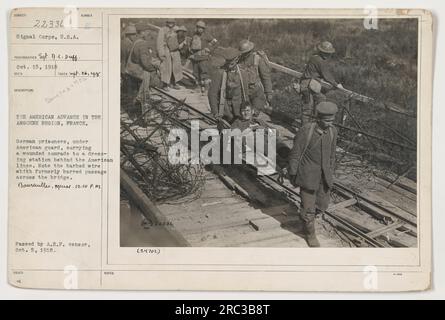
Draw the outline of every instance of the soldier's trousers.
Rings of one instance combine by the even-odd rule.
[[[140,84],[139,89],[137,94],[136,99],[137,100],[143,104],[148,98],[149,94],[150,84],[151,75],[149,72],[145,71],[143,71],[142,76],[142,81]]]
[[[197,79],[199,84],[203,86],[203,82],[209,79],[208,66],[208,60],[201,60],[197,61],[193,60],[192,62],[193,68],[193,74],[196,78]]]
[[[241,98],[236,98],[236,97],[232,99],[228,99],[225,101],[224,114],[224,118],[230,123],[237,119],[235,118],[240,118],[241,116],[240,110],[241,106]]]
[[[156,71],[150,72],[144,70],[138,80],[142,80],[139,86],[138,92],[136,96],[136,100],[141,104],[142,110],[141,110],[143,114],[146,110],[146,106],[145,102],[148,100],[149,96],[150,87],[158,86],[159,84],[159,77]]]
[[[308,190],[301,187],[300,193],[302,209],[301,213],[302,220],[314,218],[310,216],[315,214],[317,209],[321,211],[325,211],[328,208],[330,200],[330,188],[326,184],[322,178],[320,184],[317,190]]]
[[[257,116],[260,112],[264,112],[267,101],[263,90],[261,84],[256,84],[255,87],[249,89],[248,96],[250,103],[254,110],[253,111]]]

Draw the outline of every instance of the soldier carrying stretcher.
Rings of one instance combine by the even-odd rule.
[[[331,62],[332,56],[335,52],[335,49],[331,43],[327,41],[324,41],[317,46],[318,52],[311,57],[306,66],[300,83],[296,87],[297,91],[300,91],[302,97],[303,103],[300,119],[302,125],[309,123],[314,116],[315,112],[315,106],[322,101],[326,101],[326,97],[323,91],[325,92],[322,87],[322,81],[326,82],[334,88],[344,88],[341,84],[337,82],[331,71]]]

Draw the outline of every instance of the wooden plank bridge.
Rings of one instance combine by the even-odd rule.
[[[233,166],[222,171],[206,170],[204,174],[204,185],[198,197],[190,201],[172,204],[162,203],[157,204],[157,214],[162,213],[163,219],[170,222],[175,234],[179,234],[179,243],[195,246],[228,247],[307,247],[302,232],[302,225],[297,212],[299,204],[298,190],[287,183],[281,185],[276,182],[276,176],[260,177],[241,167]],[[341,167],[336,170],[337,182],[332,194],[332,204],[324,216],[318,217],[317,232],[322,247],[347,247],[351,246],[392,247],[417,247],[417,199],[415,183],[405,178],[400,179],[394,183],[377,176],[371,178],[359,170],[370,169],[357,167],[356,172],[344,172]],[[182,102],[188,111],[180,113],[174,121],[178,125],[186,126],[190,121],[198,119],[205,127],[217,127],[211,118],[207,97],[197,89],[183,88],[166,92],[156,89],[155,93],[170,101]],[[165,242],[147,238],[142,230],[141,224],[123,225],[133,237],[121,239],[121,246],[177,246],[178,241]],[[149,209],[144,212],[144,205],[123,199],[121,210],[122,221],[157,219]],[[285,142],[291,145],[294,134],[286,125],[274,119],[268,119],[268,125],[278,131]],[[139,139],[145,139],[150,133],[150,126],[139,132]],[[356,161],[354,155],[348,153],[343,161]],[[123,111],[122,117],[124,124],[128,119],[128,115]],[[139,210],[131,210],[131,206],[137,206]],[[156,140],[154,133],[151,139]],[[374,172],[380,171],[376,167]]]

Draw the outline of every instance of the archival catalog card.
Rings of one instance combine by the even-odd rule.
[[[427,290],[431,285],[431,130],[433,46],[431,13],[421,10],[367,10],[147,9],[21,8],[10,11],[9,42],[9,283],[24,288],[142,290],[371,291],[398,291]]]

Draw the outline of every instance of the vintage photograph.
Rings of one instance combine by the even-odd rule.
[[[139,18],[121,18],[120,72],[120,247],[144,247],[373,248],[418,248],[417,161],[418,63],[419,26],[417,18],[341,19],[220,19],[181,18],[159,19]]]

